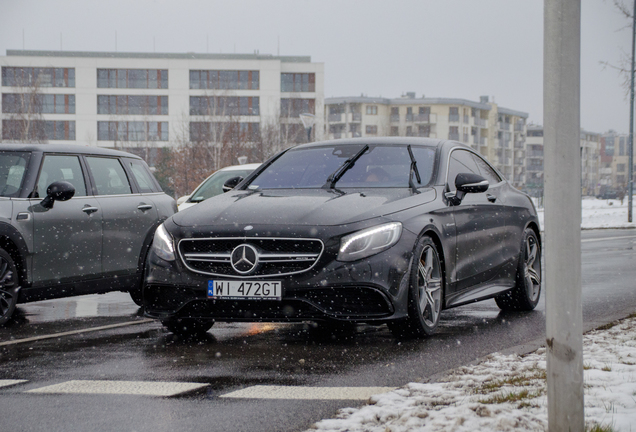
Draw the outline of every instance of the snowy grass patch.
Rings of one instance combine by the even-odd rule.
[[[347,408],[340,410],[336,418],[322,421],[314,425],[313,429],[318,431],[341,432],[478,431],[547,431],[546,361],[546,348],[542,348],[525,356],[494,354],[490,355],[477,365],[461,367],[450,372],[436,383],[410,383],[400,389],[371,397],[368,405],[359,409]],[[584,381],[586,430],[591,432],[634,431],[636,424],[636,317],[631,317],[584,335]]]

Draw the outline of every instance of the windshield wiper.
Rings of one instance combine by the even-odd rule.
[[[414,157],[410,144],[407,147],[411,162],[409,177],[409,186],[415,193],[419,193],[413,181],[414,172],[418,182],[421,186],[421,178],[417,166],[417,162]]]
[[[367,144],[357,153],[352,157],[348,159],[335,171],[328,178],[323,188],[327,189],[334,189],[335,185],[348,170],[354,166],[356,161],[369,149],[369,145]]]

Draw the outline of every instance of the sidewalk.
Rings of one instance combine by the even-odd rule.
[[[492,354],[476,365],[463,367],[451,371],[436,382],[428,383],[410,383],[400,389],[371,397],[368,405],[359,409],[345,408],[338,412],[337,418],[319,421],[312,430],[324,432],[408,432],[445,431],[461,432],[488,431],[547,431],[547,412],[545,348],[541,348],[526,356]],[[604,431],[636,431],[636,314],[628,318],[585,334],[583,342],[585,410],[587,430]],[[615,228],[636,228],[636,224],[627,222],[627,199],[622,206],[618,200],[583,199],[582,204],[582,229]],[[539,209],[539,217],[543,224],[543,210]]]

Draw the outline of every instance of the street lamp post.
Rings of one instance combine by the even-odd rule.
[[[301,120],[303,125],[307,131],[307,142],[311,142],[311,132],[315,122],[315,116],[314,114],[306,113],[300,113],[299,116]]]

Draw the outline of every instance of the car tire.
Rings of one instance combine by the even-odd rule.
[[[16,306],[18,298],[19,285],[17,279],[18,275],[15,264],[12,258],[4,249],[0,249],[0,325],[4,325],[11,318]]]
[[[389,329],[398,339],[421,338],[433,334],[437,328],[442,307],[444,290],[444,274],[437,246],[429,236],[423,236],[419,241],[414,254],[411,269],[408,302],[408,318],[401,320],[388,322]]]
[[[207,321],[195,319],[183,318],[176,318],[162,321],[162,323],[166,329],[177,336],[189,338],[204,335],[213,325],[215,321]]]
[[[535,231],[530,228],[526,228],[524,234],[519,257],[516,275],[516,282],[514,288],[496,297],[495,300],[501,310],[530,311],[534,309],[538,303],[541,290],[541,248]]]
[[[145,283],[146,275],[146,265],[152,246],[152,241],[148,246],[145,252],[145,256],[143,261],[141,265],[141,279],[138,285],[129,290],[129,294],[134,303],[139,307],[143,307],[143,288]],[[142,251],[143,254],[143,248]]]

